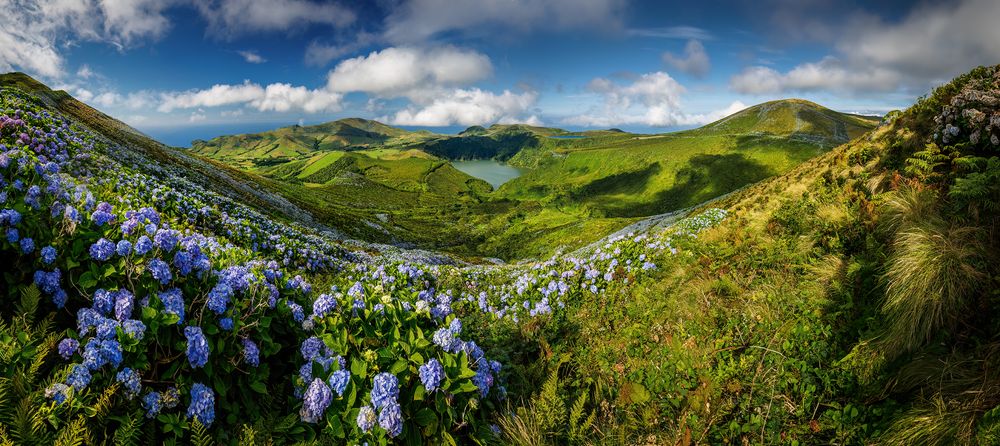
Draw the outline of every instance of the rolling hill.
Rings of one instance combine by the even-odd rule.
[[[119,123],[21,76],[0,77],[0,189],[0,251],[6,258],[0,290],[0,441],[7,444],[164,443],[593,444],[711,444],[990,445],[1000,443],[1000,152],[1000,66],[978,68],[934,90],[907,110],[890,113],[871,130],[835,148],[815,142],[841,136],[837,126],[775,124],[755,113],[761,125],[733,125],[722,134],[604,135],[572,140],[542,139],[537,169],[566,169],[549,159],[595,154],[618,163],[676,154],[689,164],[700,156],[743,156],[747,162],[804,159],[734,191],[709,204],[697,205],[669,226],[620,235],[580,252],[509,264],[434,265],[357,252],[319,231],[271,216],[263,199],[245,203],[225,179],[247,178],[247,188],[271,188],[287,196],[354,178],[385,186],[360,200],[375,202],[388,190],[425,190],[434,180],[421,166],[428,161],[447,173],[447,159],[383,149],[345,151],[303,176],[317,183],[228,171],[191,153],[157,145]],[[562,210],[572,195],[521,201],[504,197],[506,185],[450,210],[426,205],[405,209],[459,239],[512,245],[511,254],[550,249],[560,240],[597,239],[612,217],[585,217]],[[634,178],[618,175],[601,186],[627,189]],[[297,199],[311,207],[340,188]],[[816,139],[789,139],[806,127],[814,128]],[[312,176],[336,165],[330,179]],[[599,209],[600,202],[582,203],[578,209]]]
[[[559,248],[576,248],[644,217],[687,208],[783,172],[874,127],[876,119],[836,112],[807,101],[793,99],[759,104],[698,129],[664,134],[634,134],[613,130],[570,132],[561,129],[520,125],[473,126],[455,136],[405,131],[372,121],[348,119],[310,127],[288,127],[265,133],[219,137],[207,142],[195,142],[192,152],[279,182],[276,189],[292,201],[352,236],[446,250],[463,255],[511,258],[546,255]],[[495,190],[454,169],[449,160],[493,159],[526,169],[526,173]],[[454,238],[445,228],[461,228],[462,237]]]

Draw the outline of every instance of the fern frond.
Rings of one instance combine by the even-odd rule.
[[[191,444],[195,446],[211,446],[215,444],[213,440],[210,436],[205,426],[200,423],[197,419],[193,419],[190,425],[191,437]]]
[[[18,444],[34,444],[40,442],[39,434],[44,426],[45,420],[38,407],[30,398],[22,398],[18,404],[10,426],[12,430],[11,435],[16,439]]]
[[[114,382],[106,388],[98,399],[91,407],[89,412],[89,416],[101,422],[109,413],[114,403],[114,396],[119,386],[119,382]]]
[[[79,417],[60,430],[55,442],[54,445],[59,446],[79,446],[84,444],[87,440],[88,434],[84,417]]]
[[[126,420],[119,425],[113,437],[113,444],[118,445],[135,445],[139,444],[139,436],[141,432],[141,428],[143,421],[143,415],[141,411],[134,411]]]
[[[240,445],[257,445],[256,432],[254,428],[248,424],[244,424],[242,427],[240,437],[238,441]]]

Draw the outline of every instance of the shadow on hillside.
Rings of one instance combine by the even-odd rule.
[[[662,170],[661,164],[657,162],[649,165],[645,168],[638,170],[622,172],[604,177],[590,182],[574,191],[572,194],[574,199],[583,199],[599,195],[627,193],[632,194],[636,194],[640,193],[644,190],[651,179]]]
[[[747,184],[757,182],[774,175],[773,171],[767,166],[738,153],[721,155],[701,155],[691,158],[687,165],[679,170],[673,187],[656,193],[655,198],[650,202],[643,205],[607,209],[607,215],[614,217],[638,217],[658,214],[693,206],[737,189]]]

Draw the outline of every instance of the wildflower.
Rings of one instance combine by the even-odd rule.
[[[428,392],[433,392],[439,387],[444,377],[444,370],[442,365],[436,358],[432,358],[419,367],[419,375],[422,383]]]
[[[338,394],[338,396],[342,396],[350,379],[350,372],[342,369],[332,373],[329,379],[329,384],[332,390]]]
[[[110,258],[115,249],[114,243],[102,237],[89,248],[89,252],[92,258],[99,261],[104,261]]]
[[[85,389],[90,382],[91,378],[90,370],[82,364],[74,364],[68,377],[67,378],[66,384],[71,386],[78,391]]]
[[[382,408],[378,417],[378,421],[380,426],[385,429],[390,437],[395,437],[401,434],[403,427],[401,409],[399,405],[396,401],[390,401]]]
[[[382,372],[375,376],[373,380],[373,387],[371,393],[371,399],[372,403],[375,408],[380,408],[390,402],[394,402],[397,398],[399,393],[398,380],[393,374],[386,372]]]
[[[196,368],[203,367],[207,362],[210,351],[209,346],[200,327],[194,326],[189,326],[184,329],[185,336],[187,339],[187,348],[186,352],[190,365]]]
[[[140,256],[144,255],[151,250],[153,246],[152,242],[148,236],[144,235],[139,237],[134,246],[134,253]]]
[[[256,367],[259,365],[259,349],[257,345],[250,339],[245,338],[241,340],[243,347],[243,353],[244,361],[251,366]]]
[[[131,253],[132,249],[132,245],[129,241],[125,240],[120,240],[116,245],[116,253],[121,257],[126,257]]]
[[[183,324],[185,314],[184,307],[185,303],[180,289],[176,288],[172,288],[159,294],[159,297],[164,306],[165,312],[177,315],[179,318],[177,324]]]
[[[220,281],[209,293],[208,298],[207,307],[217,314],[221,314],[226,311],[230,298],[233,294],[233,290],[227,283]]]
[[[26,237],[20,240],[20,244],[21,252],[25,254],[28,254],[34,251],[35,247],[34,239]]]
[[[376,416],[374,410],[371,406],[366,405],[361,407],[356,422],[358,426],[362,432],[367,432],[371,430],[374,426],[376,422]]]
[[[126,367],[116,375],[116,380],[121,383],[122,383],[126,390],[128,398],[130,400],[139,394],[141,387],[139,374],[133,369]]]
[[[447,352],[451,352],[455,341],[454,333],[448,328],[441,327],[435,332],[432,337],[433,342]]]
[[[67,360],[71,358],[79,349],[79,343],[77,340],[70,338],[63,338],[58,345],[58,353],[62,358]]]
[[[215,416],[214,409],[214,392],[208,387],[200,383],[195,383],[190,392],[191,398],[191,402],[187,410],[187,416],[195,418],[204,426],[210,426],[214,421]]]
[[[167,263],[159,259],[154,259],[149,263],[148,268],[153,278],[159,281],[161,284],[166,285],[172,278],[172,274]]]
[[[126,335],[136,340],[143,340],[144,334],[146,327],[144,323],[138,320],[134,320],[130,319],[125,321],[122,325],[124,331]]]
[[[69,395],[69,388],[66,384],[60,383],[55,383],[47,389],[45,393],[46,397],[53,399],[57,405],[61,405],[64,401],[65,402]]]
[[[303,406],[300,411],[300,415],[303,422],[311,423],[315,423],[319,421],[332,400],[332,393],[330,389],[322,379],[316,378],[312,382],[306,391],[303,401]]]
[[[50,245],[46,247],[42,248],[40,252],[43,263],[47,265],[52,263],[56,260],[57,254],[56,249]]]
[[[117,294],[114,307],[115,313],[115,318],[120,321],[123,321],[130,318],[132,312],[134,307],[134,295],[126,290],[120,290]]]
[[[160,412],[161,408],[161,398],[158,392],[153,391],[148,393],[143,397],[142,401],[142,405],[146,410],[146,418],[154,418]]]

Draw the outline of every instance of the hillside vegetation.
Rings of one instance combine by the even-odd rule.
[[[509,264],[431,265],[352,249],[310,226],[280,220],[186,178],[190,173],[87,129],[45,99],[10,87],[0,89],[0,204],[1,250],[12,260],[0,283],[0,442],[32,444],[134,443],[199,444],[869,444],[900,445],[997,444],[1000,440],[1000,261],[1000,66],[978,68],[939,88],[907,110],[890,113],[871,131],[701,207],[664,229],[623,235],[575,253]],[[555,143],[570,154],[607,138],[635,135],[609,135]],[[296,184],[251,174],[270,188]],[[524,202],[484,200],[483,205],[525,206]]]
[[[195,141],[193,152],[277,181],[273,189],[315,215],[321,221],[357,238],[443,250],[468,257],[498,257],[509,259],[549,255],[558,249],[573,250],[644,217],[688,208],[782,172],[856,136],[875,125],[873,119],[840,113],[803,100],[782,100],[755,106],[697,130],[657,135],[641,135],[609,130],[571,133],[560,129],[515,124],[472,127],[454,136],[409,132],[372,121],[349,119],[311,127],[294,126],[260,134],[219,137],[207,142]],[[528,170],[494,192],[482,182],[454,169],[448,161],[466,159],[496,159]]]

